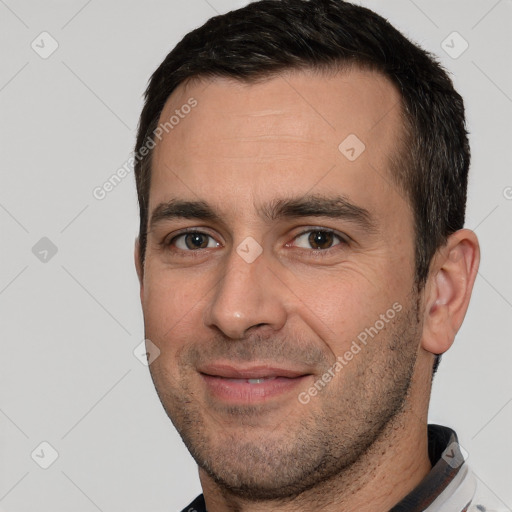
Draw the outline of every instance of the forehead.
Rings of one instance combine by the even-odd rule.
[[[350,192],[359,181],[359,191],[364,195],[367,184],[382,186],[383,175],[389,180],[390,158],[396,157],[402,129],[400,95],[394,86],[380,73],[365,70],[354,69],[328,74],[310,71],[292,71],[255,83],[247,83],[225,78],[194,80],[177,88],[166,103],[158,123],[168,128],[154,150],[150,206],[169,199],[168,194],[195,199],[222,194],[255,199],[254,195],[270,193],[269,179],[274,193],[288,194],[292,188],[299,194],[314,188],[320,192],[343,183]]]

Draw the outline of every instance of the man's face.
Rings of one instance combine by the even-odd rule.
[[[159,121],[163,124],[179,111],[180,119],[154,149],[149,206],[150,221],[141,294],[147,338],[161,350],[149,368],[163,406],[206,476],[236,493],[255,498],[292,496],[347,468],[363,454],[401,410],[411,381],[421,336],[414,285],[414,241],[412,212],[392,180],[391,159],[398,157],[402,130],[399,95],[388,81],[376,73],[355,70],[330,77],[309,72],[295,72],[250,85],[219,78],[178,87],[168,101]],[[181,109],[192,97],[198,102],[194,109]]]

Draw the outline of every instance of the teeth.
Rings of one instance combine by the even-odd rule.
[[[232,382],[239,383],[260,384],[266,381],[275,379],[275,377],[265,377],[263,378],[240,379],[228,379]]]

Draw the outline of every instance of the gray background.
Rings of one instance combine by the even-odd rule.
[[[0,276],[1,343],[0,348],[0,509],[8,511],[178,511],[200,492],[196,468],[158,401],[147,369],[132,353],[144,337],[132,252],[138,224],[135,188],[132,173],[100,202],[91,192],[107,180],[131,155],[144,87],[151,73],[183,35],[212,16],[249,3],[231,0],[161,0],[116,2],[112,0],[0,0],[0,141],[1,155],[0,221],[2,237]],[[505,0],[458,1],[396,0],[361,2],[390,19],[403,32],[440,57],[466,101],[473,156],[467,222],[478,233],[482,246],[482,263],[468,315],[454,346],[444,357],[434,384],[429,421],[455,428],[479,480],[508,507],[512,507],[511,469],[512,383],[511,377],[512,281],[510,269],[512,204],[511,145],[512,86],[511,55],[512,4]],[[46,470],[39,466],[52,462],[52,450],[41,442],[49,442],[59,456]],[[51,50],[55,39],[59,48],[45,59],[40,54]]]

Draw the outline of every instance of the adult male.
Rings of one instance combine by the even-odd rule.
[[[411,43],[374,12],[339,0],[264,0],[211,20],[183,38],[150,79],[140,123],[136,149],[136,175],[141,221],[135,259],[140,282],[148,351],[159,349],[149,368],[162,404],[198,464],[203,494],[183,510],[369,511],[484,510],[475,495],[475,481],[461,455],[454,431],[427,423],[430,387],[441,354],[450,348],[466,312],[480,259],[476,234],[463,228],[469,155],[462,100],[435,59]]]

